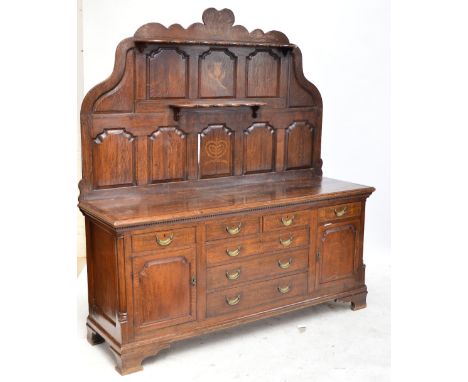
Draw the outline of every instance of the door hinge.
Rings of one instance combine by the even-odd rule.
[[[191,280],[191,284],[192,286],[196,286],[197,280],[195,276],[192,276]]]

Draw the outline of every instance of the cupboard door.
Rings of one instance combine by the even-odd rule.
[[[134,316],[135,330],[149,328],[160,328],[194,320],[196,312],[196,266],[195,249],[188,249],[167,254],[142,256],[134,259],[133,264],[133,279],[135,311]]]
[[[355,220],[345,222],[324,224],[319,226],[318,232],[317,269],[317,287],[323,288],[327,287],[348,286],[351,279],[357,279],[357,275],[359,254],[359,230],[360,224],[359,220]]]

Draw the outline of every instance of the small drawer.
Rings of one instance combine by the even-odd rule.
[[[302,296],[306,294],[307,288],[307,273],[303,273],[292,275],[266,281],[248,284],[247,285],[218,291],[207,294],[207,316],[209,317],[236,312],[267,304],[272,306],[276,306],[282,304],[284,299],[289,298]]]
[[[277,229],[292,227],[304,226],[309,224],[310,216],[309,211],[297,211],[293,212],[289,212],[266,216],[263,217],[263,231],[266,232]]]
[[[318,218],[320,222],[341,219],[358,216],[360,216],[361,212],[361,203],[357,202],[355,203],[351,203],[343,204],[320,208],[318,211]]]
[[[247,260],[241,261],[234,261],[227,264],[209,268],[207,272],[207,286],[208,290],[231,287],[250,281],[258,280],[264,278],[280,277],[282,275],[307,269],[308,261],[308,249],[302,249],[266,256],[257,256]]]
[[[309,243],[309,229],[303,228],[304,229],[287,230],[283,230],[272,233],[264,234],[262,240],[262,247],[263,251],[271,251],[282,250],[308,245]]]
[[[145,234],[140,234],[132,236],[132,250],[135,252],[149,251],[164,250],[192,245],[196,243],[196,235],[194,226],[193,227],[185,228],[169,230],[163,230]]]
[[[260,217],[240,217],[236,219],[222,220],[209,223],[206,224],[206,240],[209,241],[213,240],[230,238],[248,235],[258,233],[260,229]]]
[[[242,238],[230,240],[225,240],[207,244],[206,249],[207,264],[210,266],[232,261],[252,255],[257,254],[261,252],[261,243],[260,236],[257,236],[249,238]]]

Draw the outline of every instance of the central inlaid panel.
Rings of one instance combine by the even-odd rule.
[[[210,125],[200,133],[199,156],[199,166],[200,178],[205,178],[223,176],[228,176],[233,174],[233,152],[234,132],[224,125]]]

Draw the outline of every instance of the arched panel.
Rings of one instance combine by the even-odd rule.
[[[236,65],[237,61],[236,56],[227,49],[210,49],[201,55],[199,59],[199,98],[226,98],[235,97],[236,81]]]
[[[147,98],[151,99],[166,98],[183,98],[188,97],[188,72],[189,56],[182,51],[176,48],[160,48],[151,52],[148,56],[147,61],[148,78],[147,91],[148,91]]]
[[[134,89],[134,50],[129,50],[126,57],[125,70],[122,78],[118,84],[114,88],[103,95],[96,101],[94,108],[94,112],[129,112],[133,111]]]
[[[244,147],[243,154],[244,174],[267,172],[274,171],[275,157],[275,148],[276,136],[274,128],[266,123],[255,123],[244,131]]]
[[[355,272],[355,259],[357,235],[356,224],[354,221],[346,224],[334,225],[326,227],[321,227],[319,232],[320,238],[320,263],[319,261],[320,272],[319,283],[323,284],[345,278],[353,277]]]
[[[186,168],[187,170],[187,143],[186,134],[175,127],[163,127],[152,133],[149,139],[149,162],[149,176],[151,184],[152,183],[181,180],[185,180],[187,177]]]
[[[125,129],[106,129],[93,140],[93,172],[94,184],[96,188],[104,188],[135,184],[135,141],[134,136],[126,132]]]
[[[210,125],[200,133],[199,158],[199,164],[200,178],[206,178],[233,175],[233,164],[234,160],[233,149],[234,135],[233,131],[228,128],[224,125]]]
[[[179,256],[162,257],[153,255],[135,258],[133,263],[134,275],[134,299],[135,307],[134,311],[135,327],[139,330],[149,326],[153,328],[162,327],[184,322],[194,319],[196,298],[195,290],[190,283],[191,275],[195,274],[194,267],[195,260],[191,250],[179,251]]]
[[[285,132],[285,170],[307,168],[312,168],[314,140],[314,127],[305,121],[298,121],[290,125]]]
[[[277,97],[279,94],[280,72],[280,58],[270,50],[256,50],[246,58],[246,87],[247,97]]]

